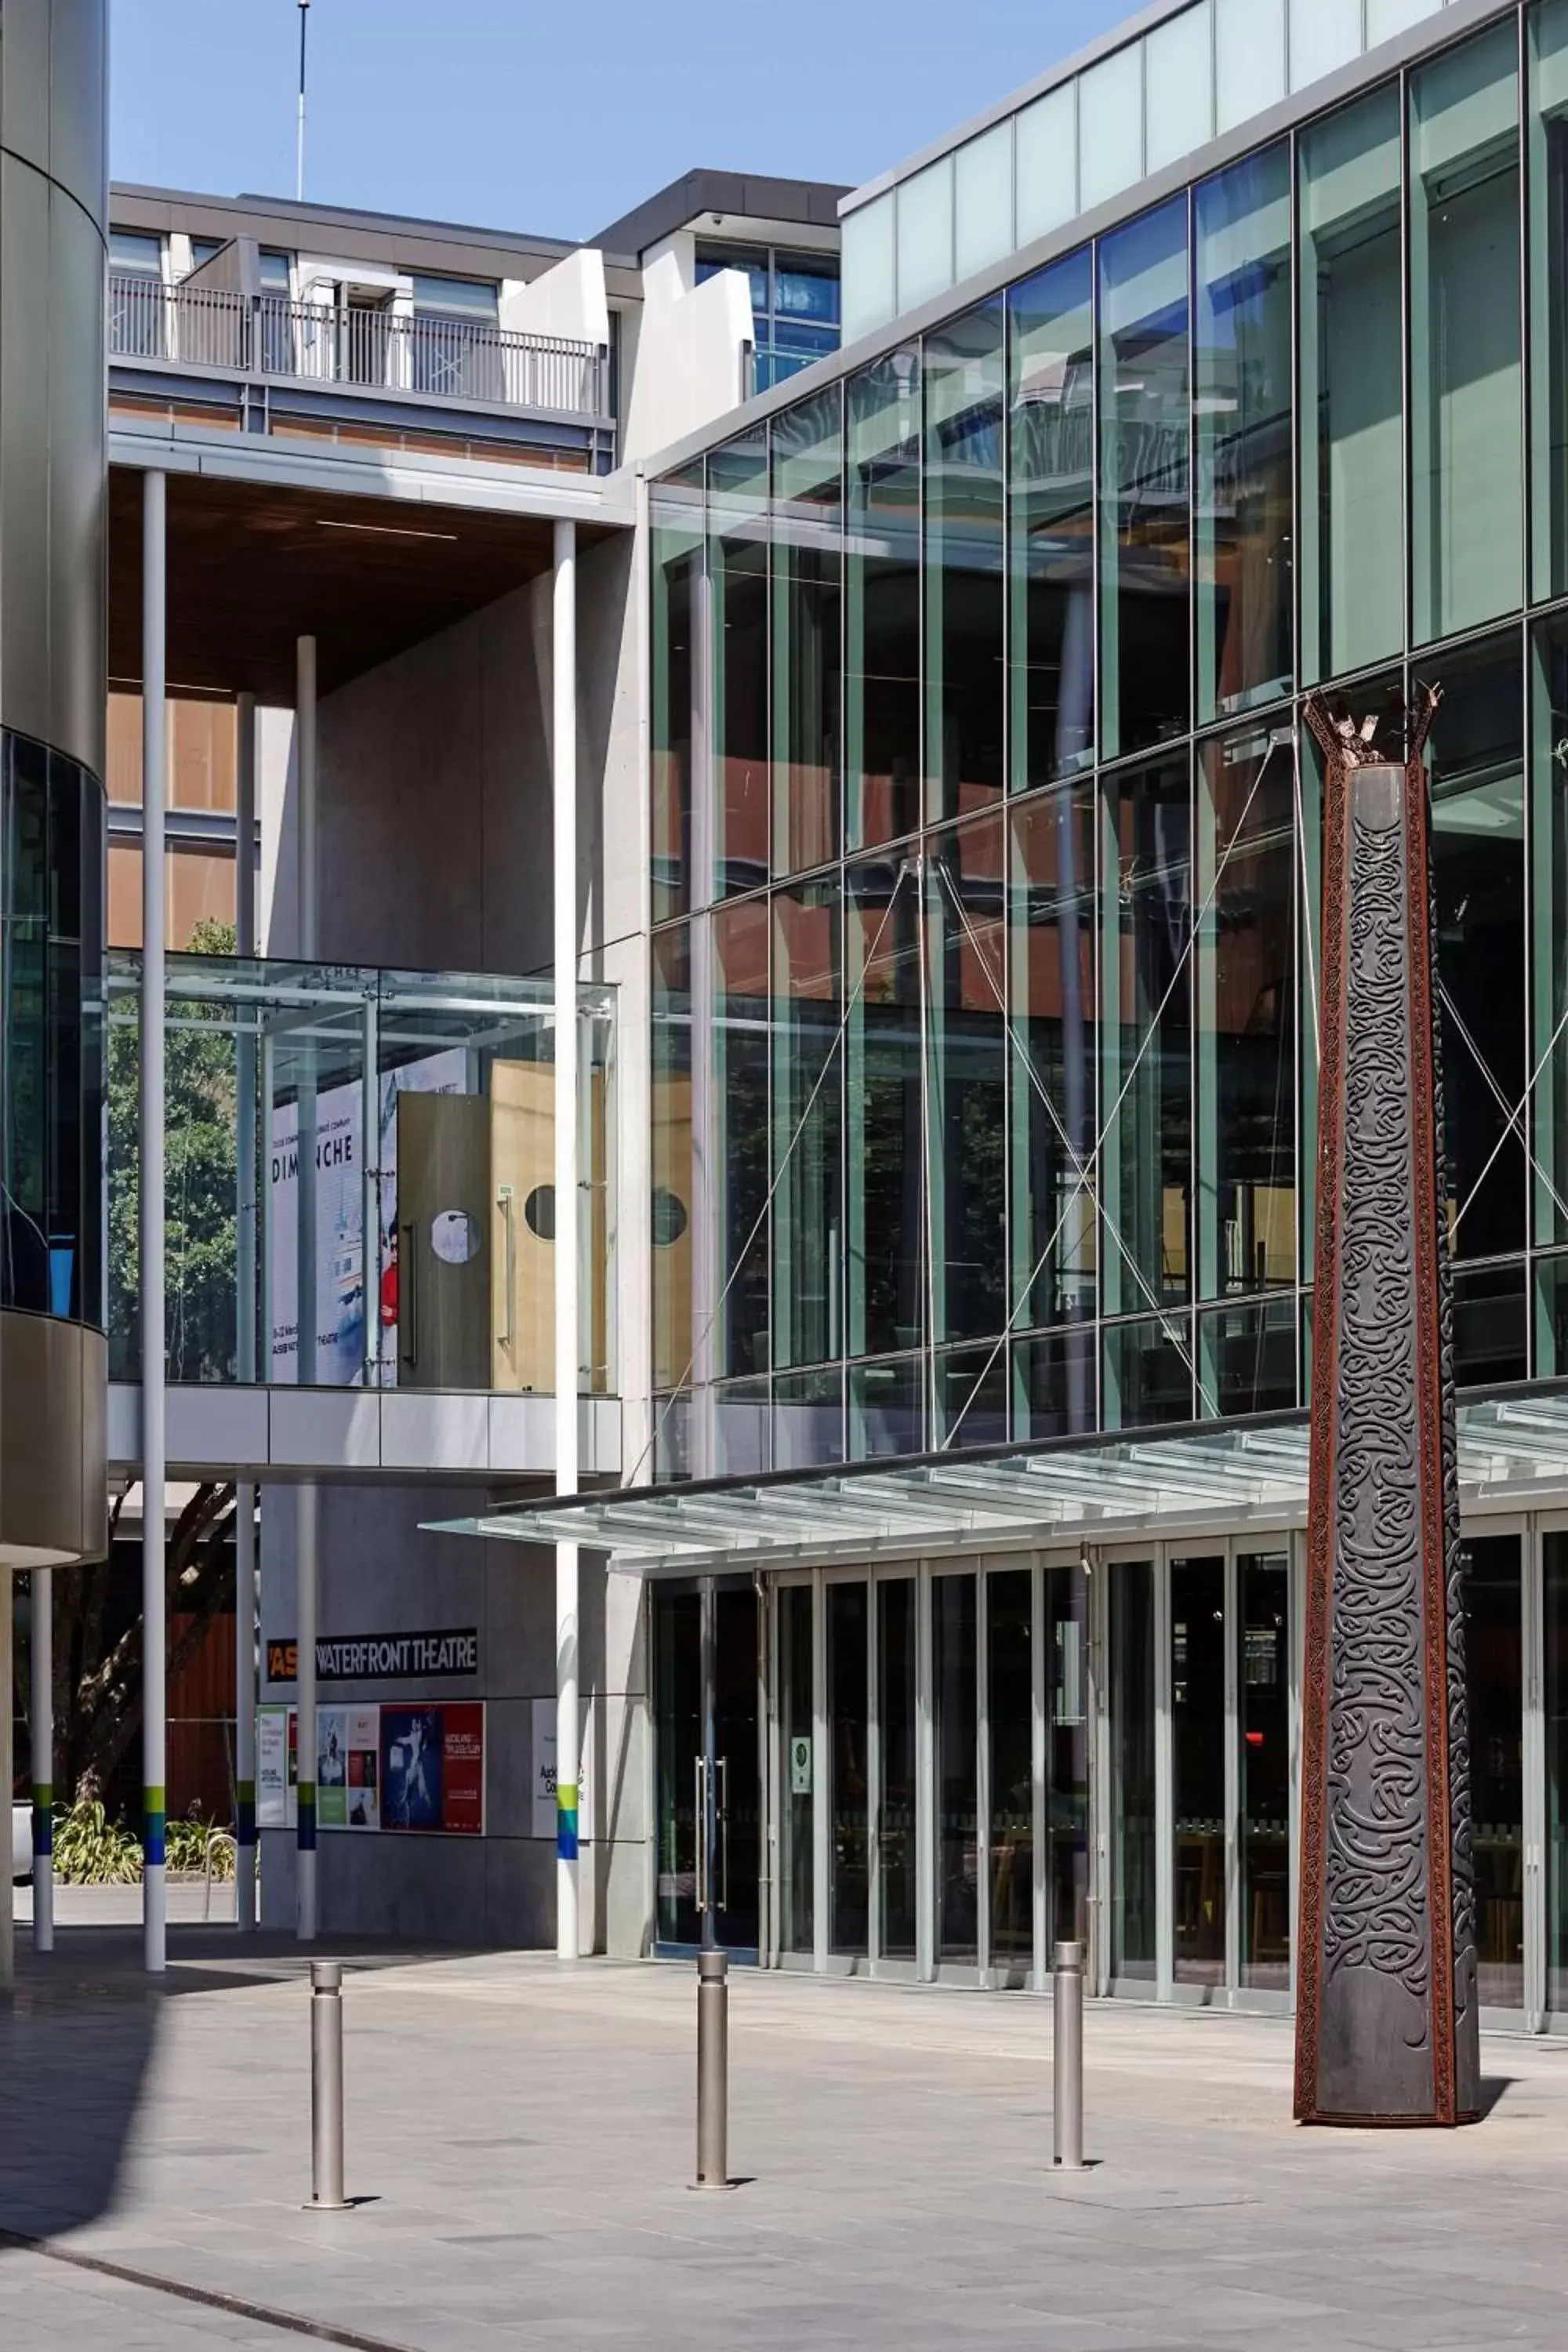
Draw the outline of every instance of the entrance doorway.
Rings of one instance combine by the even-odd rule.
[[[658,1834],[655,1943],[662,1952],[689,1951],[709,1941],[741,1958],[755,1958],[759,1939],[762,1815],[758,1709],[758,1604],[751,1580],[713,1579],[706,1593],[700,1585],[656,1585],[651,1600]]]

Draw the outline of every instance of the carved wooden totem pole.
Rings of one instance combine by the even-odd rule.
[[[1439,696],[1423,688],[1395,748],[1379,749],[1376,719],[1359,729],[1312,698],[1305,716],[1325,755],[1321,1102],[1317,1190],[1295,2112],[1301,2123],[1452,2126],[1477,2116],[1479,2086],[1470,1809],[1441,1085],[1436,1039],[1436,957],[1424,748]]]

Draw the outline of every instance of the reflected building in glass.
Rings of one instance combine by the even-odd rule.
[[[1362,711],[1441,680],[1430,772],[1456,1339],[1460,1388],[1474,1396],[1568,1375],[1568,0],[1450,12],[1435,0],[1204,0],[1159,11],[844,205],[844,349],[673,457],[650,486],[654,861],[653,1161],[690,1186],[690,1228],[654,1250],[655,1465],[673,1484],[1290,1422],[1309,1398],[1317,1095],[1321,791],[1300,699],[1323,688]],[[907,1541],[762,1578],[759,1727],[779,1893],[764,1957],[1039,1982],[1054,1936],[1089,1935],[1098,1989],[1231,2004],[1290,2000],[1300,1595],[1298,1525],[1256,1528],[1211,1507],[1121,1547],[1027,1548],[1016,1527],[962,1563]],[[1532,1517],[1468,1531],[1482,2001],[1538,2021],[1568,2012],[1568,1765],[1563,1536]]]

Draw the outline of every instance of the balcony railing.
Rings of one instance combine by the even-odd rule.
[[[165,1318],[169,1376],[177,1381],[549,1393],[554,1385],[553,1013],[550,982],[170,956],[165,997]],[[579,1278],[582,1394],[615,1394],[615,992],[579,990]],[[107,982],[110,1379],[139,1378],[137,1078],[140,1062],[140,955],[112,951]]]
[[[115,360],[340,386],[599,419],[607,415],[607,354],[602,346],[572,339],[518,333],[457,318],[408,315],[356,305],[324,305],[196,285],[167,285],[151,277],[111,271],[109,282],[109,353]]]

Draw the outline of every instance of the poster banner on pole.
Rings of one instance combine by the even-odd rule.
[[[556,1738],[556,1701],[554,1696],[531,1700],[531,1836],[554,1842],[557,1826]],[[588,1713],[585,1709],[580,1726],[582,1747],[578,1781],[578,1819],[580,1842],[590,1842],[594,1836],[587,1758],[589,1745]]]
[[[374,1706],[329,1706],[318,1709],[318,1823],[321,1827],[372,1832],[379,1827],[380,1745],[380,1709]]]
[[[295,1708],[284,1706],[262,1706],[257,1712],[257,1816],[258,1828],[290,1829],[297,1824],[297,1766],[298,1717]]]

